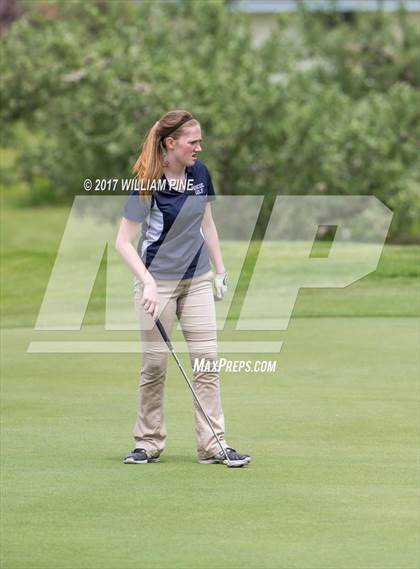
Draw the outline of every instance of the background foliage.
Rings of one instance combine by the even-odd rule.
[[[321,13],[307,12],[303,3],[296,13],[279,15],[271,36],[259,47],[253,44],[249,15],[232,10],[234,3],[217,0],[211,3],[184,0],[176,3],[124,2],[25,2],[23,16],[2,34],[0,71],[2,91],[2,182],[25,190],[26,202],[38,204],[69,200],[82,192],[84,178],[128,178],[146,132],[162,113],[174,108],[187,108],[201,120],[204,137],[203,160],[208,164],[220,194],[266,194],[262,222],[266,220],[272,198],[278,194],[374,194],[395,211],[390,234],[391,240],[413,240],[419,236],[417,146],[419,126],[419,15],[404,13],[358,13],[347,19],[335,11]]]

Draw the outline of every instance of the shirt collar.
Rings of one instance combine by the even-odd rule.
[[[167,192],[174,191],[177,193],[183,193],[188,194],[189,190],[188,189],[184,192],[177,192],[176,190],[172,190],[169,188],[169,184],[167,179],[165,173],[163,173],[160,179],[165,181],[164,191]],[[187,181],[190,176],[194,175],[192,174],[193,166],[186,166],[185,173],[186,173],[186,177]]]
[[[193,166],[186,166],[185,171],[187,176],[190,175],[192,175],[193,171]],[[166,180],[167,182],[166,176],[163,172],[161,179]]]

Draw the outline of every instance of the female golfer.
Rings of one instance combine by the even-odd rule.
[[[226,291],[226,275],[217,232],[212,216],[210,201],[216,198],[208,168],[198,159],[201,148],[201,131],[199,122],[187,111],[170,111],[154,124],[145,138],[140,155],[132,170],[137,174],[138,188],[132,192],[126,203],[116,242],[116,249],[134,275],[134,301],[141,332],[142,350],[138,413],[134,428],[134,450],[123,459],[126,464],[141,464],[158,461],[165,447],[166,433],[164,410],[164,385],[169,353],[154,320],[158,317],[170,338],[176,315],[180,320],[183,334],[188,346],[193,372],[194,388],[230,461],[236,465],[243,465],[250,462],[250,456],[238,452],[226,443],[224,433],[224,418],[220,397],[215,309],[213,291],[214,284],[216,299],[222,299]],[[195,430],[198,460],[201,464],[226,463],[226,458],[200,410],[196,404],[195,409]],[[132,244],[139,234],[141,226],[141,237],[136,251]],[[214,279],[209,260],[209,254],[216,273]]]

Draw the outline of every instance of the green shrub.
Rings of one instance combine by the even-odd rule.
[[[209,2],[181,1],[177,3],[128,2],[108,3],[57,2],[55,17],[41,15],[28,1],[26,14],[3,35],[1,71],[4,103],[0,113],[6,134],[2,145],[18,148],[16,167],[18,177],[39,189],[31,191],[32,201],[65,200],[83,192],[84,178],[129,178],[146,131],[167,109],[187,108],[201,120],[204,138],[203,158],[208,164],[219,192],[229,194],[267,194],[259,234],[269,215],[269,206],[276,194],[374,194],[395,211],[390,238],[407,238],[418,235],[418,213],[415,206],[418,188],[417,158],[419,87],[417,44],[420,36],[416,16],[403,13],[362,15],[347,23],[334,13],[316,14],[301,10],[296,14],[279,16],[271,37],[260,47],[253,46],[249,18],[244,14],[227,10],[225,1]]]

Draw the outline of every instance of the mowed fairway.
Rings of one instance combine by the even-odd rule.
[[[3,262],[4,266],[2,356],[2,568],[25,569],[209,568],[336,569],[416,569],[418,565],[418,373],[418,247],[386,247],[378,272],[343,290],[301,290],[288,331],[242,334],[248,340],[284,341],[280,354],[222,354],[233,359],[277,359],[276,373],[222,373],[222,391],[228,443],[253,456],[253,463],[246,469],[199,465],[196,461],[191,397],[174,362],[169,363],[166,402],[168,445],[160,463],[141,466],[124,466],[120,460],[131,447],[140,359],[138,354],[28,354],[29,342],[43,338],[33,329],[69,210],[7,210],[3,226]],[[103,279],[99,276],[83,330],[90,339],[136,339],[136,332],[108,333],[100,322]],[[45,332],[47,339],[78,339],[67,332]],[[235,330],[221,331],[220,339],[235,341]],[[189,370],[186,353],[180,355]]]

